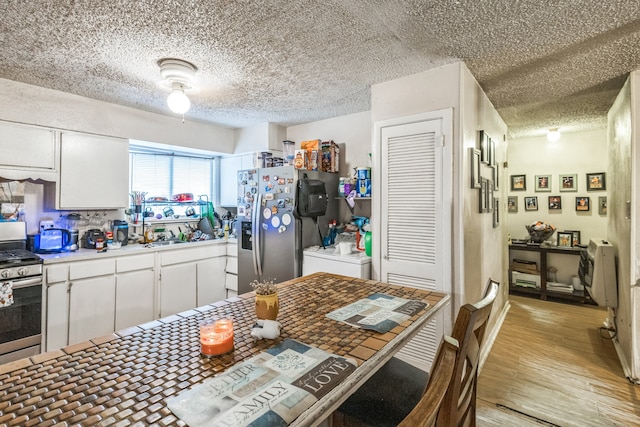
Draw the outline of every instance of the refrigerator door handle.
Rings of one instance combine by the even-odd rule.
[[[252,255],[254,268],[254,272],[260,279],[262,275],[260,241],[260,226],[259,221],[261,213],[260,210],[262,206],[262,194],[258,194],[256,200],[254,204],[254,208],[252,214],[252,237],[253,241],[252,248]]]

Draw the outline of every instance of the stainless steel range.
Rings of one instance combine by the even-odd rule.
[[[42,334],[42,259],[35,254],[26,250],[26,224],[22,222],[0,222],[0,364],[9,362],[40,353]]]

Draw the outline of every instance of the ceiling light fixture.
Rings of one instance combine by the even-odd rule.
[[[184,115],[190,109],[191,103],[185,92],[185,91],[193,88],[193,83],[197,69],[194,65],[186,61],[170,58],[158,60],[163,83],[173,91],[168,95],[167,102],[168,106],[173,113]]]
[[[548,141],[553,142],[555,142],[559,140],[561,135],[559,130],[557,129],[559,128],[551,128],[547,133],[547,137]]]
[[[174,88],[167,98],[167,103],[170,110],[177,114],[183,114],[187,112],[190,108],[191,104],[189,99],[184,92],[184,87],[178,84],[174,84]]]

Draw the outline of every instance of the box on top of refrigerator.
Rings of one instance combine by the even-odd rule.
[[[321,142],[321,170],[326,172],[339,173],[339,148],[337,144],[332,140],[330,141],[325,141]]]
[[[320,145],[321,141],[318,139],[315,140],[301,141],[301,149],[306,150],[305,163],[305,168],[309,170],[319,170],[318,165],[318,153],[320,149]]]

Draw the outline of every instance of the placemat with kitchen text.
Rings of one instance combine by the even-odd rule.
[[[278,345],[234,366],[220,375],[211,378],[167,401],[168,407],[177,416],[191,427],[228,426],[287,426],[308,408],[325,395],[357,368],[355,360],[337,356],[333,354],[288,338]]]
[[[426,308],[428,304],[422,301],[404,299],[380,293],[377,293],[329,313],[327,317],[337,321],[343,322],[358,328],[373,330],[377,332],[384,333],[389,331],[410,318],[417,313]]]

